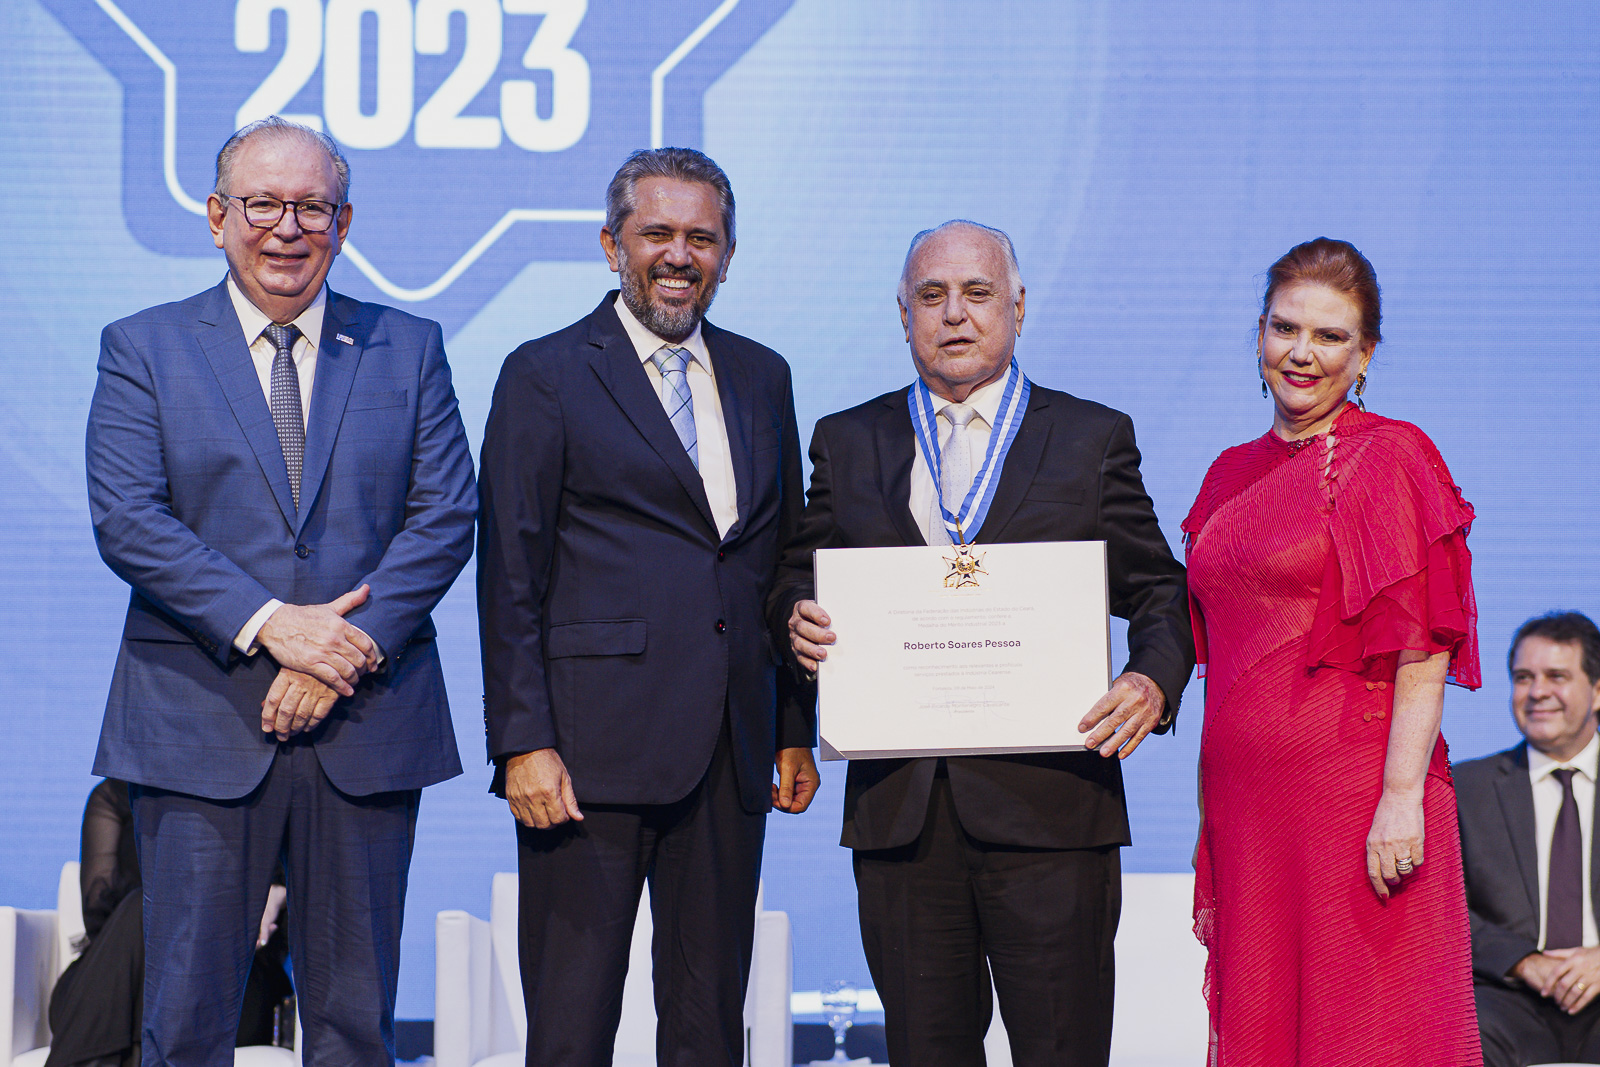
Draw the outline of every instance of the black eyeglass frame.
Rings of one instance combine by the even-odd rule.
[[[225,199],[239,200],[246,224],[252,228],[268,230],[274,229],[278,225],[289,210],[293,209],[297,225],[305,233],[325,233],[332,229],[336,223],[339,211],[346,205],[345,201],[337,203],[319,199],[311,199],[300,201],[280,200],[267,194],[251,194],[247,197],[234,194],[224,194]],[[304,204],[324,204],[330,207],[328,225],[318,229],[306,225],[299,213],[299,208]],[[250,219],[247,201],[256,199],[276,201],[280,206],[278,214],[268,223],[257,222]]]

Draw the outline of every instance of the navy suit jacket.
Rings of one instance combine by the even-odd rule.
[[[1471,935],[1474,980],[1491,984],[1514,985],[1506,976],[1519,960],[1538,950],[1541,907],[1535,816],[1526,742],[1507,750],[1453,766]],[[1600,903],[1600,833],[1592,833],[1590,899]]]
[[[87,474],[96,541],[103,560],[133,588],[94,767],[95,774],[211,798],[241,798],[264,778],[278,743],[260,729],[260,707],[278,668],[264,652],[244,658],[231,647],[238,630],[271,597],[293,604],[325,603],[365,583],[372,587],[369,600],[346,617],[376,641],[388,658],[309,735],[332,784],[352,796],[425,786],[461,773],[430,614],[470,556],[477,487],[437,323],[329,292],[310,401],[299,510],[295,507],[277,434],[225,283],[183,301],[151,308],[104,328],[87,436]]]
[[[1195,659],[1183,567],[1173,557],[1143,486],[1132,424],[1124,413],[1035,384],[976,543],[1106,540],[1111,612],[1128,620],[1129,670],[1145,674],[1160,686],[1174,715]],[[926,544],[908,504],[915,445],[906,392],[903,388],[818,421],[810,449],[814,475],[798,537],[788,544],[768,613],[774,637],[784,634],[795,601],[813,597],[812,553],[819,548],[914,546]],[[947,758],[947,769],[962,828],[980,840],[998,844],[1046,848],[1091,848],[1130,843],[1119,759],[1079,752]],[[842,844],[855,849],[883,849],[911,843],[923,830],[936,759],[852,760],[847,775]],[[795,690],[810,708],[815,686]]]
[[[796,527],[802,500],[800,456],[788,365],[775,351],[704,322],[728,437],[737,490],[738,522],[719,537],[702,481],[673,428],[613,305],[615,290],[589,315],[566,329],[520,346],[503,363],[483,443],[478,588],[488,756],[502,765],[506,756],[553,746],[567,765],[580,803],[663,804],[683,798],[701,781],[727,714],[742,802],[752,812],[768,810],[775,750],[814,743],[810,714],[776,720],[779,659],[768,637],[762,612],[783,542]]]

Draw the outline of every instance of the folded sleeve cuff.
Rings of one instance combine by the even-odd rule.
[[[363,629],[351,623],[352,628],[356,630],[373,643],[377,656],[378,661],[375,670],[380,670],[384,668],[387,658],[383,648],[381,644]]]
[[[278,608],[283,606],[283,601],[274,598],[269,600],[250,617],[236,635],[232,644],[243,655],[252,657],[259,649],[257,638],[260,630],[268,619]]]

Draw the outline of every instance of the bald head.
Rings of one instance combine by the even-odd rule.
[[[959,220],[916,235],[902,273],[899,301],[903,327],[919,375],[931,391],[948,400],[964,402],[971,393],[1004,375],[1022,326],[1025,295],[1008,238],[998,230]]]
[[[350,165],[336,143],[324,133],[274,115],[248,124],[237,131],[225,142],[216,159],[216,179],[214,189],[216,195],[225,197],[238,191],[234,188],[235,164],[247,145],[253,142],[283,141],[291,143],[295,148],[325,155],[335,178],[335,203],[343,204],[348,200],[350,181]]]
[[[965,219],[953,219],[917,233],[912,239],[904,262],[898,292],[900,302],[904,307],[916,286],[913,268],[919,252],[930,239],[947,236],[962,236],[993,245],[1003,264],[1004,282],[1014,302],[1023,290],[1020,271],[1011,239],[1004,231]]]

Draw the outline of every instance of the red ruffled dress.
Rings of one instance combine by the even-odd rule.
[[[1272,433],[1226,451],[1214,463],[1184,524],[1197,649],[1206,670],[1206,714],[1200,756],[1203,805],[1195,888],[1195,930],[1209,950],[1206,990],[1212,1021],[1212,1067],[1354,1067],[1482,1064],[1471,980],[1470,943],[1453,785],[1443,738],[1434,748],[1425,786],[1425,861],[1384,904],[1367,881],[1365,844],[1382,788],[1398,651],[1451,652],[1450,681],[1474,689],[1481,683],[1467,537],[1474,516],[1432,442],[1415,426],[1346,407],[1327,435],[1289,444]]]

